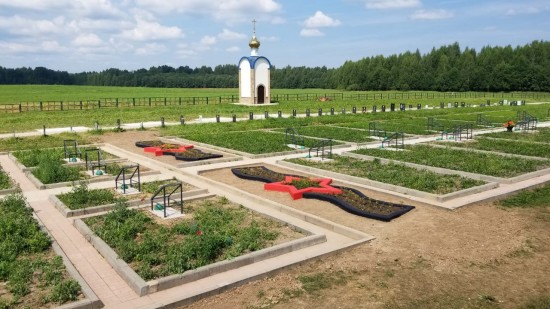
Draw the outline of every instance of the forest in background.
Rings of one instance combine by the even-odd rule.
[[[376,90],[394,90],[405,91],[414,90],[437,91],[550,91],[550,41],[534,41],[523,46],[484,47],[479,51],[469,48],[461,49],[458,43],[435,48],[423,55],[418,51],[384,56],[380,55],[361,59],[357,61],[347,61],[339,68],[315,67],[272,67],[271,78],[271,87],[278,89],[304,89],[311,88],[361,91]],[[238,67],[235,63],[213,67],[203,66],[199,68],[191,68],[187,66],[172,67],[166,65],[131,71],[112,68],[99,72],[71,73],[53,70],[44,67],[28,68],[8,68],[0,66],[0,84],[31,84],[109,86],[173,88],[238,88]]]

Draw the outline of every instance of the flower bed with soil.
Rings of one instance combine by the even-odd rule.
[[[129,209],[126,204],[120,203],[111,211],[104,215],[75,220],[74,224],[112,265],[139,295],[144,295],[197,280],[222,272],[230,270],[326,241],[326,236],[321,234],[313,234],[301,228],[267,218],[240,205],[232,203],[224,197],[214,197],[209,199],[195,200],[185,204],[184,216],[165,220],[145,209]]]
[[[166,180],[159,180],[142,183],[140,192],[128,196],[120,193],[113,188],[105,189],[88,189],[87,183],[81,183],[73,188],[70,192],[59,194],[54,196],[50,196],[50,201],[55,204],[57,208],[61,211],[64,216],[71,217],[108,211],[115,207],[117,201],[126,201],[132,206],[148,204],[152,195],[160,186],[178,181],[174,179],[168,179]],[[183,198],[189,198],[207,193],[207,189],[199,189],[187,183],[182,183],[184,192],[183,193]]]
[[[170,155],[174,156],[177,160],[188,161],[194,161],[211,159],[224,157],[220,154],[208,153],[204,152],[198,149],[195,149],[193,145],[185,145],[170,143],[165,143],[161,141],[157,140],[152,141],[139,141],[134,144],[138,147],[143,148],[145,152],[155,153],[156,156],[165,155]]]
[[[360,216],[385,221],[390,221],[415,208],[412,206],[391,203],[369,198],[360,192],[351,188],[339,186],[330,186],[325,182],[324,186],[319,186],[321,190],[315,190],[315,183],[321,183],[316,179],[309,179],[305,177],[296,176],[292,176],[272,171],[263,166],[255,166],[251,167],[231,168],[232,173],[240,178],[265,182],[264,188],[270,188],[273,184],[282,185],[290,188],[289,191],[294,199],[299,197],[320,199],[334,204],[348,212]]]
[[[332,161],[326,162],[320,162],[299,158],[286,160],[286,161],[301,165],[339,173],[367,179],[425,192],[441,195],[479,186],[485,184],[485,182],[455,175],[445,175],[425,170],[408,167],[402,164],[390,163],[381,163],[380,160],[363,160],[345,156],[333,155]]]

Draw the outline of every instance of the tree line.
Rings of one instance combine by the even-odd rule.
[[[315,67],[271,67],[271,87],[282,89],[299,89],[314,88],[348,90],[382,90],[466,91],[550,91],[550,42],[542,41],[534,41],[523,46],[483,47],[479,52],[470,48],[461,49],[458,43],[434,48],[424,55],[418,51],[384,56],[380,55],[361,59],[357,61],[347,61],[339,68]],[[0,66],[0,84],[47,84],[136,87],[203,88],[238,88],[238,65],[226,64],[212,68],[207,66],[192,69],[188,66],[172,67],[166,65],[131,71],[112,68],[98,72],[69,73],[64,71],[56,71],[44,67],[28,68],[7,68]]]

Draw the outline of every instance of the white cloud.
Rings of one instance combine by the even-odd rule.
[[[144,19],[136,15],[136,22],[135,26],[131,29],[123,30],[120,36],[125,39],[136,41],[161,40],[165,40],[182,38],[184,35],[180,28],[176,27],[170,27],[164,26],[156,22]]]
[[[541,12],[542,11],[538,8],[534,7],[524,7],[526,8],[514,9],[509,9],[506,11],[506,15],[510,16],[528,14],[536,14]]]
[[[326,15],[322,12],[321,11],[317,11],[314,15],[308,18],[304,23],[305,27],[308,28],[313,28],[340,26],[340,21],[332,18]]]
[[[217,35],[217,37],[223,40],[230,40],[232,41],[245,39],[246,37],[245,35],[241,33],[233,32],[227,29],[223,29],[223,31]]]
[[[72,45],[79,47],[95,47],[102,46],[103,42],[100,37],[95,34],[91,33],[86,33],[88,34],[81,34],[72,40]]]
[[[43,41],[40,45],[42,51],[49,52],[61,52],[65,51],[66,48],[62,47],[57,41]]]
[[[332,18],[326,15],[322,11],[317,11],[314,15],[305,20],[303,24],[306,27],[301,30],[300,35],[306,37],[322,36],[325,34],[317,28],[330,27],[335,27],[340,25],[340,21]]]
[[[189,45],[187,44],[178,44],[176,54],[181,58],[188,59],[186,58],[191,58],[197,55],[197,53],[195,50],[191,49]]]
[[[85,16],[97,18],[106,18],[111,17],[124,16],[124,14],[119,8],[112,4],[110,0],[74,0],[70,2],[71,9],[78,15],[81,16]]]
[[[216,44],[216,38],[212,36],[205,36],[200,40],[200,44],[205,45],[212,45]]]
[[[422,4],[420,0],[366,0],[366,7],[369,9],[396,9],[407,8],[418,7]]]
[[[300,35],[305,37],[322,36],[325,34],[323,33],[317,29],[313,29],[305,28],[301,30]]]
[[[242,20],[243,17],[251,16],[266,15],[277,12],[281,9],[281,5],[273,0],[220,0],[216,1],[190,0],[183,1],[179,0],[166,0],[162,1],[154,0],[136,0],[136,4],[146,9],[161,13],[165,13],[176,12],[190,14],[197,14],[211,16],[216,19],[228,22]]]
[[[430,20],[445,19],[453,17],[453,13],[445,10],[443,9],[437,9],[433,10],[418,10],[414,12],[411,16],[412,19],[419,20]]]
[[[47,11],[64,10],[70,10],[72,14],[80,17],[84,16],[88,16],[97,18],[102,16],[106,17],[123,16],[123,12],[116,6],[112,4],[110,0],[20,0],[16,1],[12,0],[0,0],[0,6],[8,7],[18,9],[49,12]]]
[[[149,55],[160,54],[166,51],[167,51],[167,47],[163,44],[155,43],[149,43],[139,47],[135,50],[135,54],[138,55]]]
[[[241,49],[240,48],[236,46],[233,46],[228,48],[227,47],[226,51],[231,53],[235,53],[241,51]]]
[[[70,5],[71,1],[69,0],[26,0],[22,1],[6,0],[0,0],[0,6],[10,7],[15,8],[21,9],[40,10],[46,10],[54,8],[64,8]]]
[[[57,17],[52,20],[41,20],[29,19],[25,18],[15,15],[16,16],[1,18],[0,21],[0,30],[3,29],[7,32],[13,34],[36,37],[42,36],[48,34],[57,34],[64,31],[64,17]]]

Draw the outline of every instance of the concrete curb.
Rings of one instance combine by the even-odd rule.
[[[81,288],[82,292],[86,298],[82,300],[69,303],[56,307],[58,309],[94,309],[101,308],[104,306],[102,302],[99,298],[93,291],[70,261],[70,260],[65,254],[65,253],[57,243],[38,216],[37,217],[33,210],[33,217],[38,223],[40,229],[48,235],[52,242],[51,244],[52,248],[57,255],[61,256],[65,267],[70,276],[78,282]],[[32,208],[31,206],[27,204],[27,207]]]
[[[183,162],[176,165],[178,168],[182,168],[196,166],[214,164],[221,163],[238,161],[242,161],[244,159],[241,157],[226,157],[228,158],[209,159],[205,160],[189,161],[188,162],[182,161]]]
[[[379,159],[382,163],[396,162],[411,167],[419,169],[425,169],[436,173],[443,174],[454,174],[473,179],[486,181],[487,182],[493,182],[505,184],[512,184],[517,182],[544,175],[550,173],[550,168],[547,168],[540,170],[519,175],[514,177],[508,178],[499,177],[473,173],[461,171],[423,165],[407,162],[376,157],[364,155],[349,152],[345,152],[340,155],[347,156],[364,160],[374,160],[375,158]]]
[[[477,180],[482,180],[488,182],[497,182],[502,183],[504,178],[485,175],[472,173],[461,171],[429,166],[413,163],[401,161],[382,158],[365,155],[358,154],[349,152],[345,152],[340,155],[356,158],[356,159],[369,160],[379,159],[383,163],[395,162],[410,167],[418,169],[423,169],[431,171],[440,174],[453,174]]]
[[[270,247],[235,258],[231,260],[225,260],[179,274],[174,275],[146,282],[125,262],[115,253],[113,249],[104,242],[101,238],[97,237],[81,219],[77,219],[72,223],[77,229],[98,251],[137,294],[141,296],[160,291],[208,277],[209,276],[234,269],[297,250],[322,243],[327,241],[325,234],[319,234],[307,236],[290,242]],[[298,228],[288,223],[292,228]]]
[[[114,208],[116,204],[110,204],[98,206],[91,207],[80,209],[72,210],[65,205],[56,195],[49,195],[48,200],[54,204],[57,209],[61,212],[63,216],[68,218],[82,216],[104,212],[108,211]],[[184,200],[188,200],[192,197],[203,195],[208,193],[208,189],[195,189],[197,190],[185,191],[183,193]],[[131,207],[137,206],[148,203],[151,200],[147,199],[145,200],[129,200],[127,204]]]
[[[185,284],[205,278],[209,276],[227,271],[275,257],[291,252],[319,244],[327,241],[326,236],[317,234],[308,236],[286,243],[281,244],[243,255],[231,260],[226,260],[192,270],[187,271],[183,273],[162,278],[155,280],[149,281],[149,289],[150,293],[161,291],[180,285]]]
[[[498,187],[500,185],[494,182],[442,195],[435,194],[394,185],[384,183],[364,178],[353,176],[301,165],[285,161],[280,161],[280,160],[275,163],[282,166],[309,173],[337,179],[357,184],[394,192],[435,201],[442,202],[469,195],[481,192]]]
[[[306,153],[310,150],[307,148],[297,150],[293,150],[271,153],[255,154],[243,152],[236,150],[205,144],[197,142],[176,137],[175,140],[185,143],[192,143],[198,145],[202,147],[207,147],[229,153],[253,159],[267,158],[268,157],[289,155],[294,154]],[[341,148],[345,148],[354,146],[350,143],[339,145],[335,145],[331,148],[336,149]]]
[[[67,182],[63,182],[50,184],[44,184],[39,180],[32,174],[32,170],[28,170],[25,174],[30,181],[40,190],[57,188],[73,186],[74,183],[83,182],[88,183],[93,183],[110,181],[114,181],[116,178],[116,176],[102,176],[86,179]],[[149,171],[141,172],[139,176],[147,176],[160,174],[160,171],[151,170]]]
[[[437,142],[430,142],[429,145],[436,148],[449,148],[454,150],[469,151],[486,154],[499,155],[505,157],[521,158],[524,159],[542,161],[549,161],[550,159],[548,158],[531,156],[516,154],[499,152],[479,149],[464,147],[457,147],[441,145],[438,145]]]
[[[100,238],[96,236],[86,224],[80,219],[76,219],[72,222],[75,227],[85,238],[106,260],[123,279],[139,296],[143,296],[149,293],[149,288],[148,284],[131,269],[128,264],[119,258],[115,251]]]

